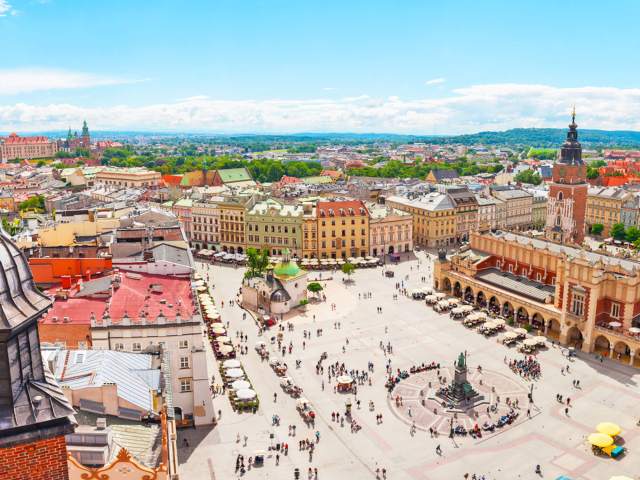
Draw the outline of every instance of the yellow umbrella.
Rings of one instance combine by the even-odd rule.
[[[612,437],[608,435],[601,433],[593,433],[589,435],[588,440],[590,444],[598,447],[603,448],[612,445],[614,441]]]
[[[617,424],[609,422],[601,422],[596,427],[597,432],[613,437],[619,435],[621,431],[621,429]]]

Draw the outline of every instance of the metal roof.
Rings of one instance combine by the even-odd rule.
[[[148,370],[160,370],[152,368],[152,355],[140,353],[133,353],[108,350],[65,350],[43,349],[42,353],[53,366],[54,374],[61,386],[76,389],[99,387],[112,383],[117,385],[118,396],[146,411],[153,411],[152,390],[160,390],[160,376]]]
[[[553,298],[555,291],[554,287],[530,280],[525,277],[517,276],[508,272],[503,272],[497,269],[492,268],[481,271],[474,278],[484,282],[540,302],[544,303],[549,299]]]

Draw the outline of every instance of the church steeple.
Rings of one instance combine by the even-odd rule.
[[[569,129],[567,133],[567,137],[561,148],[560,155],[560,163],[574,165],[582,165],[583,163],[581,155],[582,151],[581,145],[578,140],[577,125],[575,121],[575,105],[572,112],[572,122],[568,125]]]

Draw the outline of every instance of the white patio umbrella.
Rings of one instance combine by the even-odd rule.
[[[517,328],[513,330],[515,331],[514,332],[519,335],[527,335],[527,330],[523,328]]]
[[[337,379],[336,379],[339,384],[349,384],[353,383],[353,379],[351,376],[347,375],[340,375],[342,376],[338,376]]]
[[[609,326],[613,328],[617,328],[622,326],[622,323],[615,321],[611,321],[613,322],[609,322]]]
[[[226,370],[225,375],[229,378],[240,378],[244,377],[244,373],[242,369],[238,368],[234,368]]]
[[[251,388],[251,384],[248,381],[244,380],[236,380],[231,384],[231,388],[234,390],[240,390],[247,389]]]
[[[243,389],[239,390],[236,391],[236,397],[238,400],[245,401],[251,400],[255,398],[257,393],[253,390],[248,388],[247,389]]]
[[[241,367],[241,363],[239,360],[235,359],[230,359],[223,362],[223,368],[227,369],[234,368],[239,368]]]

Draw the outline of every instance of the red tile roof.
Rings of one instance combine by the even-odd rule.
[[[120,323],[125,314],[131,319],[132,325],[139,322],[141,312],[145,313],[146,323],[154,322],[161,311],[168,321],[174,320],[179,312],[183,320],[193,317],[194,303],[191,293],[191,283],[189,278],[183,278],[144,274],[129,274],[120,271],[120,286],[116,288],[114,283],[103,291],[96,291],[94,296],[80,297],[74,296],[79,294],[76,287],[68,300],[56,300],[48,314],[43,319],[43,323],[53,323],[53,317],[58,316],[58,322],[62,323],[64,316],[69,317],[69,323],[83,324],[90,323],[91,313],[94,313],[99,324],[106,308],[113,323]],[[84,282],[81,289],[90,289],[99,280]],[[103,298],[95,298],[105,291],[110,292],[110,296]],[[49,290],[50,294],[56,293]]]
[[[7,145],[16,144],[46,144],[51,143],[49,139],[43,136],[21,137],[16,134],[17,133],[13,133],[4,139]]]
[[[358,200],[351,200],[347,201],[340,201],[318,202],[317,207],[318,216],[358,216],[362,215],[369,216],[369,212],[363,202]]]

